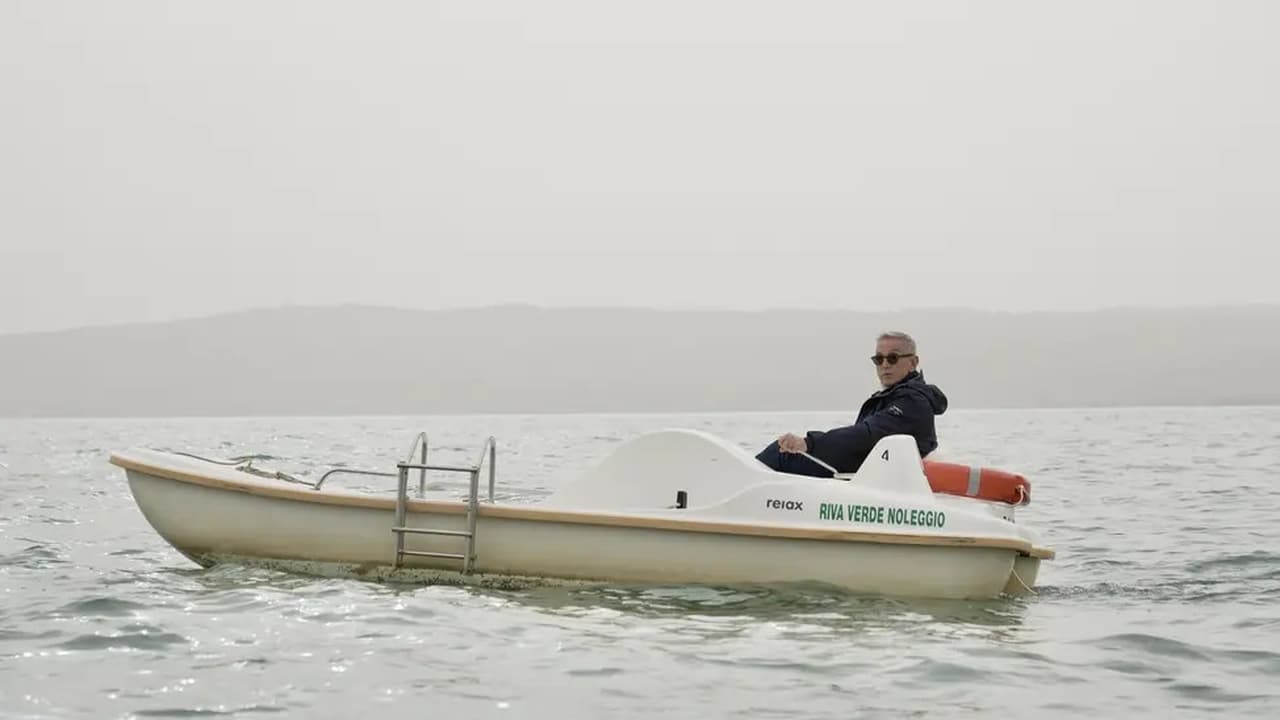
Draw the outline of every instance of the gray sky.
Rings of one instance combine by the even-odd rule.
[[[634,2],[76,2],[4,0],[0,17],[0,333],[178,317],[259,306],[354,302],[424,308],[503,303],[739,308],[806,306],[864,309],[959,306],[1020,310],[1279,301],[1280,213],[1280,2],[760,2],[691,0]]]

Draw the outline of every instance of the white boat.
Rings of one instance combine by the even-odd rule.
[[[111,454],[111,462],[124,470],[137,505],[156,533],[194,562],[206,567],[223,562],[266,564],[307,572],[348,574],[385,579],[508,583],[513,581],[700,584],[823,583],[858,593],[907,597],[978,598],[1033,592],[1041,562],[1055,556],[1032,529],[1014,522],[1015,508],[1030,501],[1024,493],[1007,503],[934,490],[911,436],[882,438],[858,472],[824,479],[774,472],[739,447],[701,431],[667,430],[638,436],[539,502],[507,503],[493,501],[496,443],[490,437],[474,466],[452,467],[428,463],[426,436],[421,434],[395,472],[334,468],[313,482],[252,466],[254,461],[214,461],[187,454],[136,449]],[[458,471],[469,475],[469,492],[464,499],[426,499],[421,493],[426,471]],[[340,472],[398,477],[395,495],[337,491],[327,479]],[[479,477],[488,458],[488,499],[482,496]],[[410,490],[412,475],[419,479],[418,498]]]

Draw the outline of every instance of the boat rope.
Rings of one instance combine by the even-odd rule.
[[[242,472],[266,478],[282,480],[288,482],[309,486],[314,488],[315,484],[311,482],[297,478],[286,473],[279,471],[262,470],[252,467],[251,461],[242,467],[236,468]]]
[[[210,463],[225,466],[233,466],[238,465],[247,460],[252,461],[256,456],[251,455],[232,458],[227,461],[216,460],[187,452],[179,451],[171,451],[175,454],[193,458]]]
[[[1016,568],[1011,570],[1012,575],[1025,590],[1029,593],[1033,595],[1039,595],[1035,591],[1022,580],[1016,571]]]
[[[833,475],[837,475],[840,473],[837,469],[823,461],[813,456],[806,452],[800,454],[817,464],[830,471]]]
[[[261,477],[280,480],[292,483],[315,487],[314,483],[300,479],[280,471],[261,470],[253,467],[252,462],[260,457],[255,455],[239,456],[226,461],[221,461],[182,451],[172,451],[176,454],[189,457],[220,466],[233,466],[239,471]]]

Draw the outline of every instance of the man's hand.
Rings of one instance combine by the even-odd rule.
[[[780,452],[797,453],[803,453],[807,452],[807,443],[804,437],[789,433],[780,437],[777,441]]]

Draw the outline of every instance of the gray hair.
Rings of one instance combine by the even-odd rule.
[[[896,331],[882,332],[878,337],[876,341],[885,340],[897,340],[903,342],[906,346],[908,353],[916,353],[916,342],[908,333]]]

